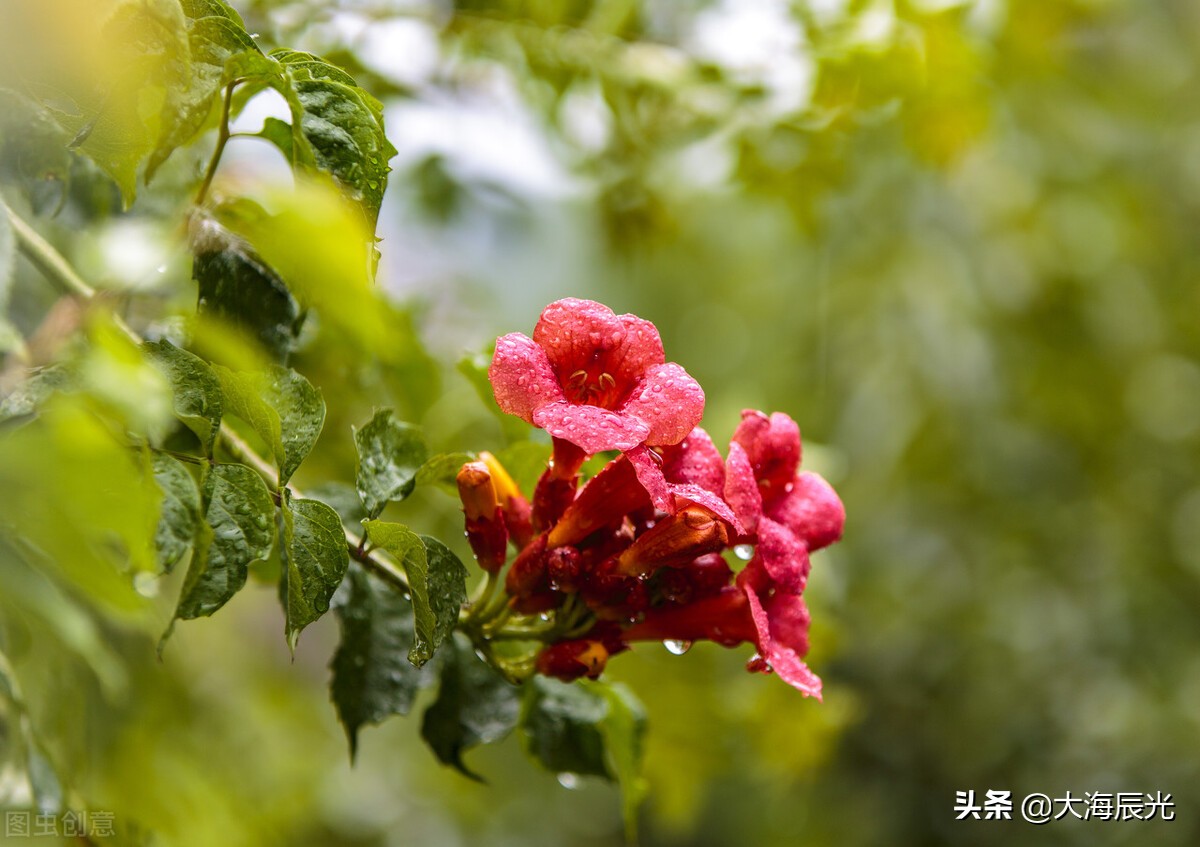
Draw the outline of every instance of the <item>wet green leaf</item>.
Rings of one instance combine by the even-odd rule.
[[[262,479],[251,467],[235,464],[223,464],[210,468],[203,485],[204,521],[176,612],[176,617],[186,619],[210,615],[221,607],[245,584],[249,564],[268,560],[273,545],[275,534],[273,501]]]
[[[173,93],[173,109],[164,115],[164,128],[156,148],[150,156],[146,168],[146,182],[150,180],[158,168],[175,149],[190,142],[214,121],[219,113],[224,87],[237,79],[255,75],[272,76],[279,74],[278,64],[264,55],[246,30],[240,16],[228,5],[218,0],[181,3],[187,19],[187,37],[192,72],[186,86]]]
[[[168,379],[172,389],[175,416],[196,434],[205,448],[205,453],[211,457],[213,444],[218,434],[223,412],[223,401],[221,383],[210,366],[194,354],[176,347],[165,339],[158,342],[146,342],[142,348]]]
[[[155,481],[163,493],[162,509],[155,535],[155,543],[160,569],[167,574],[182,559],[192,545],[201,511],[200,493],[191,475],[182,463],[169,455],[155,454],[153,458],[153,470]]]
[[[284,361],[292,350],[304,319],[301,308],[278,273],[245,241],[211,218],[197,214],[193,221],[192,236],[194,259],[192,273],[198,287],[198,313],[201,318],[209,318],[228,323],[250,335],[276,360]]]
[[[386,185],[390,158],[396,153],[384,134],[382,104],[357,85],[350,75],[313,54],[289,50],[275,50],[271,55],[283,68],[287,83],[279,88],[291,107],[293,136],[292,157],[293,167],[331,174],[346,195],[357,203],[363,212],[368,231],[373,232]]]
[[[285,485],[309,453],[319,437],[324,423],[326,408],[320,393],[308,380],[294,370],[278,366],[269,367],[263,378],[263,397],[279,417],[281,429],[281,443],[283,455],[280,459],[280,486]]]
[[[301,630],[328,611],[330,601],[342,580],[349,562],[347,543],[340,519],[332,507],[315,500],[298,499],[290,501],[283,510],[285,539],[286,587],[286,632],[289,645],[293,650]]]
[[[474,746],[495,742],[506,736],[516,725],[520,709],[520,691],[495,670],[476,656],[468,639],[460,634],[454,637],[444,650],[438,697],[423,714],[422,735],[440,761],[477,780],[479,776],[467,768],[462,760],[463,753]]]
[[[373,520],[365,524],[369,539],[372,544],[383,549],[402,563],[408,578],[414,612],[415,641],[408,658],[414,665],[421,666],[431,658],[456,625],[461,606],[466,597],[465,581],[467,573],[465,566],[444,544],[427,536],[419,536],[403,525]]]
[[[392,587],[355,565],[351,565],[349,572],[332,603],[340,623],[341,641],[332,661],[331,695],[347,734],[352,759],[356,753],[358,729],[365,724],[376,724],[392,714],[408,715],[418,691],[434,682],[433,665],[417,668],[406,658],[413,645],[413,605]]]
[[[477,458],[475,454],[465,452],[442,453],[431,457],[418,470],[415,480],[417,485],[435,485],[453,494],[457,494],[457,474],[465,463],[473,461]]]
[[[214,369],[221,384],[226,412],[236,416],[246,422],[265,444],[278,466],[282,468],[284,459],[284,450],[281,421],[278,413],[263,396],[264,382],[261,373],[245,372],[235,372],[217,364]]]
[[[358,455],[357,490],[370,519],[376,519],[388,501],[405,499],[413,490],[418,472],[426,461],[428,450],[419,427],[395,420],[391,409],[378,410],[367,424],[353,433]]]
[[[645,729],[645,713],[640,703],[624,685],[585,681],[570,684],[539,676],[531,680],[527,687],[522,710],[521,726],[527,752],[551,772],[590,775],[616,780],[621,788],[628,838],[636,838],[636,811],[646,790],[641,770],[643,752],[642,739]]]

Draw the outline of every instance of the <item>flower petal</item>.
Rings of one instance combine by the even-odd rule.
[[[745,529],[732,509],[719,495],[697,485],[689,483],[682,484],[668,483],[668,487],[672,497],[672,513],[684,508],[685,504],[689,502],[699,505],[731,527],[736,536],[745,535]]]
[[[723,490],[725,482],[725,464],[707,432],[696,426],[686,438],[677,445],[666,447],[663,451],[663,472],[668,481],[675,483],[693,483],[712,492],[720,494]]]
[[[807,667],[802,658],[808,648],[807,634],[809,617],[801,596],[787,593],[778,593],[763,602],[751,585],[744,585],[743,589],[758,633],[757,646],[771,668],[782,679],[805,695],[821,699],[821,680]]]
[[[841,538],[845,519],[845,512],[843,504],[831,485],[818,474],[804,471],[794,481],[784,496],[771,503],[767,511],[771,518],[783,524],[804,541],[809,551],[817,551]]]
[[[702,387],[681,367],[673,362],[649,368],[642,384],[636,388],[621,410],[635,416],[649,425],[649,433],[645,440],[651,446],[673,445],[682,441],[691,433],[702,417],[705,399]]]
[[[673,512],[674,506],[670,494],[670,487],[664,476],[658,457],[641,444],[637,448],[625,452],[625,456],[633,466],[638,479],[649,495],[655,508],[665,512]]]
[[[730,445],[726,468],[724,491],[724,498],[741,520],[747,531],[752,533],[756,531],[758,522],[762,515],[762,499],[750,461],[742,445],[734,441]]]
[[[574,444],[589,455],[608,450],[628,451],[644,442],[649,430],[647,424],[632,415],[583,404],[573,404],[561,400],[538,407],[533,414],[533,422],[553,436]]]
[[[608,373],[626,393],[647,369],[665,361],[661,339],[657,330],[652,323],[630,314],[617,316],[610,308],[594,301],[574,298],[566,298],[550,304],[544,309],[534,330],[533,339],[545,350],[550,363],[564,384],[575,371],[595,366],[599,371]]]
[[[795,477],[801,458],[801,443],[798,425],[786,414],[774,413],[769,417],[761,412],[753,410],[743,410],[742,419],[732,438],[745,449],[754,471],[754,475],[762,490],[764,502],[773,500],[782,495],[785,487]]]
[[[788,528],[764,516],[758,523],[758,541],[756,552],[768,574],[781,591],[798,594],[804,589],[810,569],[808,552],[803,542]]]
[[[545,352],[531,339],[520,333],[513,333],[498,338],[488,374],[497,404],[507,413],[519,416],[527,422],[533,424],[533,414],[538,408],[555,401],[565,402],[565,397]]]

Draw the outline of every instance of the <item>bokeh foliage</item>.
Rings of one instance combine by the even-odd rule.
[[[433,450],[500,450],[511,438],[451,364],[462,348],[531,324],[542,304],[561,295],[590,296],[655,321],[668,351],[707,388],[706,426],[722,444],[743,406],[788,411],[805,431],[806,463],[835,482],[850,515],[844,542],[818,557],[809,592],[815,619],[811,663],[828,683],[824,705],[803,701],[783,684],[746,676],[732,652],[699,646],[683,658],[642,647],[610,667],[646,702],[649,791],[641,838],[651,844],[1195,843],[1200,548],[1200,308],[1195,241],[1200,183],[1200,12],[1186,0],[1045,0],[745,3],[776,37],[755,40],[734,26],[736,3],[599,2],[236,3],[264,47],[283,43],[321,52],[389,106],[389,132],[401,152],[383,208],[381,281],[412,303],[369,314],[341,299],[290,360],[325,395],[326,429],[299,478],[334,491],[353,483],[352,430],[383,405],[425,425]],[[588,781],[569,793],[521,760],[518,740],[468,755],[486,787],[441,769],[421,747],[411,717],[362,731],[354,770],[324,693],[335,622],[313,624],[290,665],[273,590],[256,582],[215,619],[179,625],[159,665],[152,656],[179,585],[148,598],[87,563],[104,545],[88,532],[138,539],[150,519],[96,419],[152,427],[169,417],[160,383],[136,368],[103,317],[69,313],[0,233],[0,340],[38,365],[70,358],[79,326],[92,340],[80,366],[90,408],[66,402],[0,458],[4,520],[36,522],[62,572],[29,563],[30,551],[0,550],[5,644],[38,739],[90,804],[180,844],[609,844],[621,842],[617,794]],[[130,316],[188,314],[197,297],[175,231],[207,152],[169,158],[128,214],[113,183],[86,161],[55,154],[54,129],[7,100],[0,161],[6,201],[42,212],[38,226]],[[955,790],[1172,792],[1179,807],[1174,823],[953,823]],[[293,211],[296,236],[262,250],[301,250],[295,269],[365,268],[350,243]],[[387,513],[448,540],[460,532],[451,502],[430,487]],[[38,455],[64,455],[123,493],[121,502],[61,469],[45,474]],[[717,49],[742,37],[760,46],[749,58]],[[397,73],[388,51],[411,51],[417,71]],[[9,58],[62,42],[49,37],[4,52]],[[214,328],[210,353],[241,350]],[[450,125],[430,143],[421,126]]]

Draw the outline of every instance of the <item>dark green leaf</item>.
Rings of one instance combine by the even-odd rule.
[[[444,544],[427,536],[418,536],[403,525],[373,520],[365,524],[370,542],[389,553],[402,563],[408,577],[414,612],[415,640],[408,659],[415,665],[420,666],[430,659],[456,625],[461,606],[466,597],[465,581],[467,573],[465,566]]]
[[[521,728],[527,751],[534,759],[551,772],[563,772],[612,778],[604,758],[604,738],[599,726],[608,714],[609,705],[605,698],[581,685],[567,683],[536,675],[526,686],[521,722]]]
[[[341,641],[332,661],[331,695],[348,737],[352,759],[356,751],[358,729],[365,724],[376,724],[392,714],[408,715],[418,691],[433,682],[433,665],[417,669],[406,658],[413,645],[413,624],[412,605],[397,591],[357,566],[351,566],[346,578],[332,602],[340,623]]]
[[[463,753],[472,747],[501,740],[515,727],[520,709],[519,691],[495,670],[476,656],[468,639],[460,633],[452,639],[444,652],[438,697],[423,715],[422,735],[440,761],[452,766],[473,779],[481,779],[466,767],[462,760]]]
[[[641,773],[645,719],[644,708],[624,685],[585,681],[570,684],[538,675],[527,685],[521,717],[521,728],[527,752],[551,772],[598,776],[617,781],[621,788],[628,839],[636,838],[636,811],[646,790]]]
[[[293,651],[301,629],[319,618],[328,610],[331,598],[341,582],[349,562],[347,543],[340,519],[330,506],[315,500],[297,499],[289,502],[284,510],[286,577],[286,632],[289,645]]]
[[[344,527],[358,533],[362,531],[361,521],[365,517],[360,499],[354,486],[339,481],[329,481],[305,488],[306,494],[327,504],[337,512]]]
[[[429,458],[420,468],[417,473],[415,479],[417,485],[435,485],[454,494],[457,494],[457,474],[465,463],[473,461],[477,458],[475,454],[463,452],[438,454]]]
[[[206,454],[211,456],[213,444],[218,434],[223,412],[222,388],[217,376],[209,365],[194,354],[176,347],[165,339],[158,342],[147,342],[142,347],[154,364],[164,373],[172,387],[175,415],[196,434],[205,448]]]
[[[395,420],[391,409],[378,410],[365,426],[355,431],[354,438],[358,454],[357,489],[370,519],[377,518],[388,501],[405,499],[413,491],[417,474],[428,457],[428,450],[418,427]]]
[[[286,84],[278,86],[290,105],[293,121],[293,166],[299,170],[315,170],[332,175],[345,193],[361,206],[369,229],[373,232],[386,185],[390,158],[396,153],[384,134],[382,105],[358,86],[350,75],[314,55],[290,50],[276,50],[271,55],[284,69]]]
[[[162,509],[155,537],[155,544],[160,569],[165,573],[170,572],[192,545],[201,511],[200,493],[191,475],[183,464],[169,455],[155,454],[152,462],[155,481],[163,493]]]
[[[203,485],[204,521],[201,525],[194,555],[184,585],[175,617],[187,619],[210,615],[226,603],[246,583],[248,564],[269,559],[275,535],[273,502],[264,482],[254,470],[244,465],[229,464],[215,466],[209,470]]]
[[[263,398],[277,413],[281,427],[281,442],[283,454],[280,460],[280,486],[285,485],[315,445],[323,426],[326,410],[321,394],[302,376],[293,370],[279,366],[271,366],[265,375],[263,387]]]
[[[197,215],[193,224],[193,276],[198,286],[198,313],[203,317],[214,318],[240,329],[258,341],[267,352],[277,360],[284,360],[293,348],[304,319],[301,308],[279,275],[243,240],[212,219]]]

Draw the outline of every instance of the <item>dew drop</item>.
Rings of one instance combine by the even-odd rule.
[[[577,790],[580,786],[580,778],[576,774],[569,772],[562,772],[557,775],[557,779],[561,786],[569,790]]]
[[[139,572],[134,576],[133,585],[138,594],[151,599],[159,594],[159,580],[155,575],[147,572]]]
[[[692,645],[692,641],[686,640],[666,640],[662,643],[668,651],[674,655],[683,655],[691,649]]]
[[[156,268],[157,273],[161,274],[165,274],[167,270],[167,265],[163,264]]]
[[[654,384],[652,390],[656,393],[661,393],[663,390],[663,386],[659,384]]]
[[[734,552],[737,557],[743,561],[747,561],[752,558],[754,551],[752,545],[746,544],[741,544],[734,547]]]
[[[538,619],[544,622],[549,622],[552,618],[552,614],[549,612],[543,612],[538,614]]]
[[[520,386],[524,386],[528,381],[526,375],[519,375],[516,383]]]
[[[784,489],[786,493],[791,493],[794,489],[794,483],[790,482],[785,485]]]

